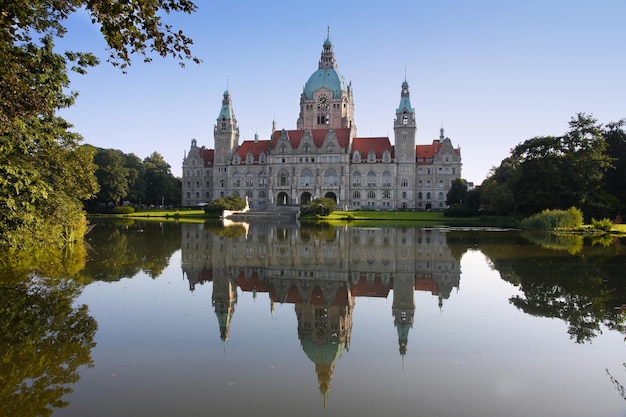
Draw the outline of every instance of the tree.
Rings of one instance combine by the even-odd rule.
[[[603,180],[605,172],[611,167],[611,159],[606,153],[606,144],[600,126],[594,118],[580,113],[569,122],[570,130],[561,136],[548,136],[532,138],[516,146],[511,153],[482,185],[482,200],[487,205],[499,207],[488,207],[497,212],[513,211],[522,214],[534,214],[546,209],[566,209],[573,206],[581,208],[588,217],[606,217],[608,212],[614,210],[611,200],[603,189]]]
[[[126,160],[123,153],[119,151],[111,149],[98,149],[94,158],[94,163],[98,166],[95,173],[100,189],[96,197],[98,201],[105,203],[113,203],[116,205],[129,194],[129,171],[125,164]]]
[[[0,0],[0,246],[14,246],[24,243],[26,239],[61,244],[81,237],[85,229],[85,220],[82,210],[82,200],[88,199],[98,191],[94,174],[93,151],[80,146],[81,137],[69,131],[71,124],[55,115],[58,110],[73,105],[77,93],[66,92],[69,85],[68,68],[79,73],[85,73],[87,68],[98,64],[96,57],[89,53],[70,51],[60,54],[54,52],[54,39],[65,35],[64,19],[83,8],[99,26],[109,49],[109,62],[125,70],[131,63],[131,54],[138,54],[148,61],[152,52],[162,56],[171,56],[183,63],[187,58],[198,62],[189,49],[192,41],[181,32],[162,22],[162,16],[171,12],[192,13],[197,8],[190,0],[140,0],[124,2],[74,0],[46,2],[19,0]]]
[[[609,157],[613,158],[614,169],[609,170],[606,174],[604,180],[606,191],[617,198],[621,206],[621,211],[623,215],[624,206],[626,206],[626,181],[623,180],[626,178],[626,118],[616,122],[607,124],[602,133],[607,143],[607,153]]]
[[[179,181],[171,173],[170,166],[158,152],[153,152],[150,156],[144,159],[144,179],[146,202],[157,205],[168,204],[178,204],[181,199],[181,186]]]
[[[468,188],[466,181],[461,178],[456,178],[453,182],[449,191],[447,195],[446,204],[449,205],[460,203],[462,203],[466,200],[467,196]]]

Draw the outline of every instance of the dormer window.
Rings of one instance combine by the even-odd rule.
[[[388,150],[385,150],[383,154],[383,162],[390,162],[391,160],[390,154]]]
[[[376,161],[376,156],[373,150],[368,153],[368,162],[372,163]]]
[[[359,151],[355,151],[353,155],[353,162],[356,163],[360,163],[361,161],[361,156]]]

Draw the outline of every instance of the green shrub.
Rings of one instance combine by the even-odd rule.
[[[130,214],[135,212],[134,208],[130,206],[116,206],[111,209],[111,213],[116,214]]]
[[[572,229],[582,226],[583,222],[583,212],[575,207],[572,207],[567,210],[550,210],[548,209],[523,220],[520,224],[522,228],[529,229],[545,230],[566,229]]]
[[[607,218],[605,218],[601,220],[597,220],[592,218],[591,223],[593,228],[599,230],[607,232],[611,231],[613,224],[611,220]]]
[[[205,213],[210,214],[221,213],[225,210],[229,210],[236,211],[243,210],[246,206],[246,200],[240,197],[234,196],[226,196],[228,197],[221,198],[214,200],[207,204],[204,208]]]
[[[471,207],[466,204],[462,203],[456,203],[451,205],[448,209],[444,210],[443,214],[446,217],[471,217],[474,213]]]
[[[300,206],[300,212],[302,216],[312,215],[327,216],[333,212],[336,208],[336,204],[334,200],[329,198],[317,198],[308,203]]]

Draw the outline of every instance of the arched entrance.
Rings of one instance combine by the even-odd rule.
[[[277,206],[285,206],[289,205],[289,198],[287,193],[285,192],[280,192],[277,197]]]
[[[307,192],[303,192],[300,198],[300,204],[305,204],[309,203],[312,199],[312,197],[311,193]]]
[[[333,192],[329,192],[325,194],[325,198],[328,198],[334,200],[336,204],[337,202],[337,197],[335,193]]]

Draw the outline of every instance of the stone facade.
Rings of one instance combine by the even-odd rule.
[[[441,128],[440,137],[425,145],[416,145],[416,125],[415,112],[410,103],[409,83],[405,80],[401,86],[400,102],[394,122],[394,146],[388,137],[358,137],[354,114],[352,87],[338,71],[331,41],[328,37],[324,43],[318,68],[307,81],[300,98],[300,113],[295,130],[278,130],[274,121],[271,137],[260,141],[258,137],[239,143],[239,129],[233,109],[232,97],[228,91],[224,92],[221,109],[214,128],[215,149],[200,148],[194,138],[191,142],[191,148],[183,160],[182,206],[192,206],[230,195],[246,197],[252,209],[264,209],[280,206],[299,206],[319,196],[335,199],[338,208],[353,210],[363,209],[378,210],[440,210],[446,208],[445,201],[452,182],[461,176],[461,160],[460,149],[454,147]]]

